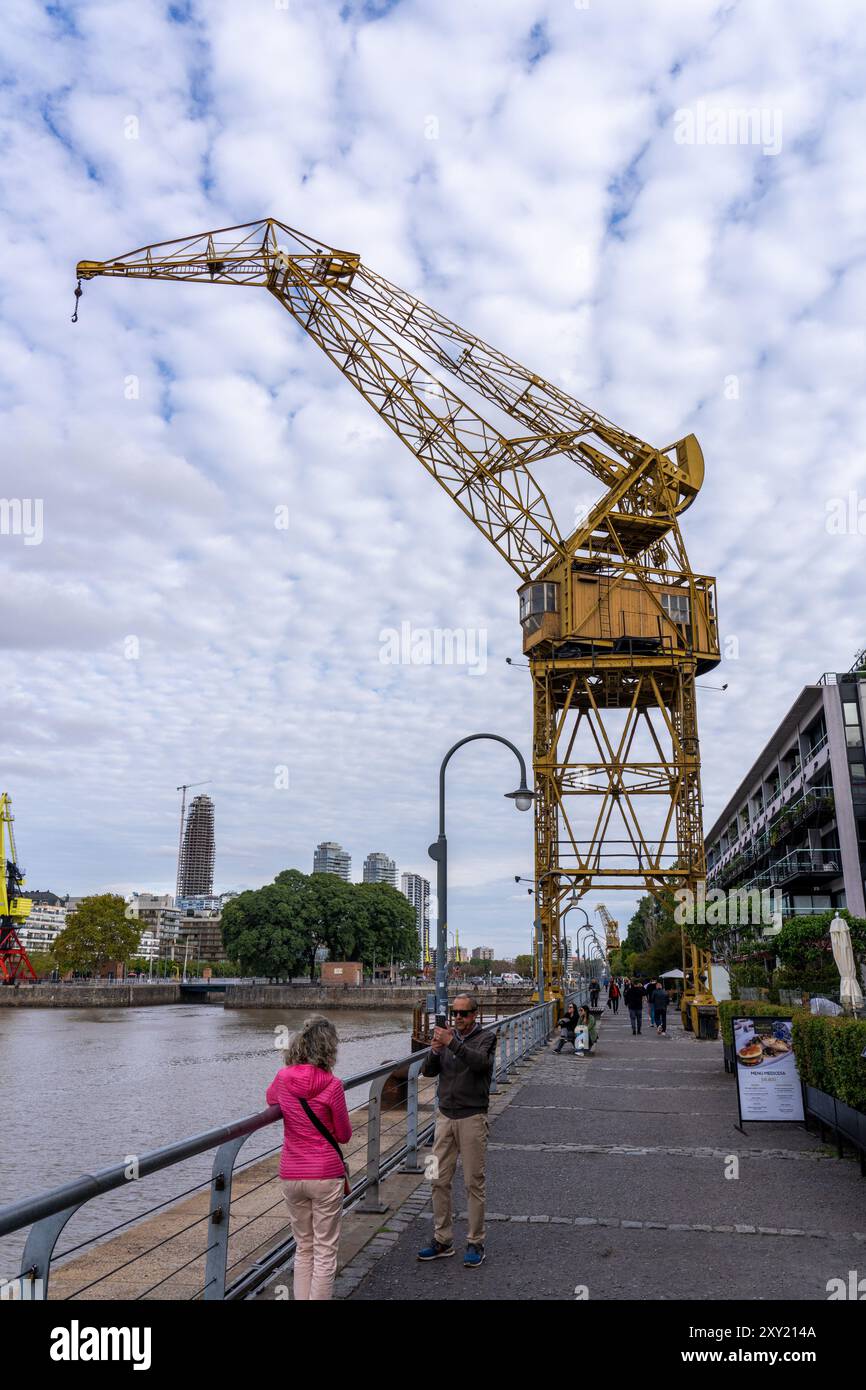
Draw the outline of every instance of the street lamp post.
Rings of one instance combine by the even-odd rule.
[[[541,895],[540,891],[542,883],[549,877],[561,877],[561,871],[553,868],[542,873],[538,880],[527,879],[515,874],[515,882],[527,881],[535,883],[536,903],[536,914],[534,920],[535,946],[535,959],[538,999],[540,1004],[546,1002],[545,995],[544,957],[542,923],[540,912]]]
[[[521,811],[529,810],[533,803],[534,793],[527,784],[526,764],[518,748],[506,738],[495,734],[481,733],[468,736],[455,743],[442,760],[439,776],[439,832],[437,840],[429,846],[428,853],[437,866],[437,936],[436,959],[436,1016],[447,1020],[448,1009],[447,978],[447,839],[445,833],[445,770],[452,756],[462,745],[479,740],[489,740],[499,742],[510,748],[518,760],[520,768],[520,785],[516,791],[505,794],[507,798],[513,800],[517,809]]]

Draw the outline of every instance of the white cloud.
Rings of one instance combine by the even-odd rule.
[[[707,456],[707,484],[684,524],[693,567],[718,575],[722,630],[740,637],[740,658],[722,669],[730,691],[701,697],[705,806],[709,823],[803,682],[847,663],[864,640],[859,615],[864,537],[827,537],[826,499],[864,486],[862,271],[862,24],[846,3],[719,6],[706,0],[608,6],[485,4],[398,5],[374,22],[334,4],[193,7],[189,23],[172,23],[163,4],[82,3],[71,26],[21,1],[6,16],[7,57],[16,81],[0,90],[6,171],[0,204],[5,269],[0,335],[6,494],[44,498],[45,542],[34,548],[0,537],[10,707],[2,748],[30,885],[80,891],[109,883],[172,886],[177,782],[213,778],[221,883],[258,883],[291,863],[307,869],[319,838],[342,839],[359,867],[372,847],[430,875],[438,759],[463,734],[489,728],[530,749],[529,679],[503,661],[521,651],[512,573],[265,292],[99,281],[87,285],[77,328],[69,326],[75,261],[270,213],[349,250],[640,435],[662,444],[695,428]],[[506,752],[463,749],[449,771],[450,916],[466,942],[525,949],[532,906],[514,895],[513,873],[531,873],[530,823],[501,799],[515,773]],[[785,139],[777,157],[752,146],[681,146],[673,140],[673,112],[699,102],[780,108]],[[416,626],[486,629],[488,672],[381,665],[379,632],[406,619]],[[569,468],[553,486],[572,509],[588,482]],[[543,23],[551,51],[530,67],[530,28]],[[275,765],[290,766],[289,791],[274,788]],[[608,904],[624,925],[634,899]],[[276,506],[289,507],[288,530],[273,526]],[[126,637],[139,638],[138,659],[123,656]],[[723,395],[733,373],[740,397]]]

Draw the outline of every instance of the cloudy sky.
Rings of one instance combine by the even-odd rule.
[[[265,290],[97,280],[86,287],[77,327],[70,325],[76,260],[113,256],[143,244],[272,215],[362,259],[639,436],[662,446],[694,429],[707,457],[707,480],[683,527],[694,569],[716,575],[725,658],[700,706],[707,827],[803,683],[849,665],[862,645],[866,492],[864,484],[864,32],[862,7],[837,1],[553,0],[364,0],[214,0],[56,3],[9,0],[4,9],[0,215],[4,245],[0,357],[3,483],[6,506],[0,543],[5,664],[1,786],[13,793],[20,856],[31,887],[80,892],[173,889],[180,782],[207,781],[216,805],[218,888],[259,885],[288,865],[310,870],[315,842],[334,838],[351,851],[355,878],[369,850],[386,850],[402,868],[429,873],[438,760],[455,739],[482,729],[505,734],[530,753],[529,678],[505,661],[521,653],[514,574]],[[464,944],[526,950],[532,912],[512,875],[532,872],[531,823],[502,798],[516,780],[508,751],[484,744],[460,752],[449,772],[450,918]],[[403,625],[485,634],[485,668],[382,663],[383,631]],[[575,502],[597,497],[592,481],[575,472]],[[623,895],[611,905],[624,922],[634,902]]]

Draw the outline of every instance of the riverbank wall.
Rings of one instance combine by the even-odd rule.
[[[278,1009],[313,1010],[325,1013],[342,1010],[363,1011],[411,1011],[416,1004],[424,1003],[431,991],[423,986],[367,987],[326,986],[228,985],[224,1003],[227,1009]],[[467,991],[478,999],[484,1014],[515,1011],[530,1006],[531,990],[502,989],[474,990]],[[449,987],[449,999],[462,992],[456,987]]]
[[[21,984],[0,988],[0,1007],[47,1008],[128,1008],[196,1002],[202,1004],[221,1005],[227,1009],[271,1009],[323,1012],[411,1012],[416,1004],[424,1003],[430,991],[425,986],[400,986],[362,987],[259,984],[227,985],[224,991],[186,993],[180,980],[158,984],[92,983],[59,983]],[[493,988],[488,990],[470,991],[479,1000],[483,1015],[511,1013],[530,1006],[532,989]],[[448,997],[453,998],[461,991],[452,985]]]
[[[153,985],[138,983],[89,984],[61,983],[22,984],[0,987],[0,1007],[49,1008],[123,1008],[173,1004],[180,1002],[180,982],[170,982]]]

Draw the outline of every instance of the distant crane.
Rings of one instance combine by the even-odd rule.
[[[13,819],[10,796],[4,792],[0,797],[0,976],[3,984],[13,983],[23,975],[35,980],[36,976],[16,929],[25,922],[32,908],[32,900],[19,896],[25,881],[17,862],[17,854],[12,826]]]
[[[600,919],[605,930],[606,944],[606,952],[608,956],[619,947],[619,922],[612,918],[608,910],[604,904],[599,904],[595,910]]]
[[[176,899],[180,897],[181,887],[181,875],[183,840],[186,800],[186,793],[190,788],[199,786],[212,784],[212,779],[190,784],[182,784],[175,789],[182,791],[182,802],[181,806],[176,881]]]

